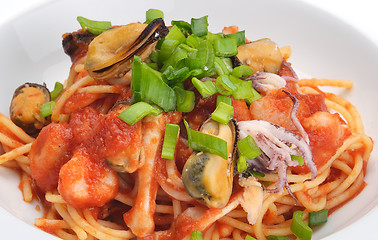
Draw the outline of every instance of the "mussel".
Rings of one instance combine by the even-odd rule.
[[[235,144],[237,137],[236,125],[234,121],[230,121],[227,125],[222,124],[210,119],[209,119],[204,122],[200,128],[200,131],[209,134],[219,137],[227,142],[228,160],[216,155],[204,152],[195,152],[189,157],[184,166],[182,174],[182,178],[185,188],[189,195],[203,203],[210,208],[223,208],[228,202],[232,192],[234,164],[236,156],[236,149]]]
[[[162,19],[159,18],[154,20],[148,25],[140,23],[133,23],[120,27],[115,27],[104,32],[98,36],[89,44],[85,66],[85,67],[91,77],[98,79],[102,79],[109,80],[115,78],[120,78],[126,74],[131,69],[131,65],[134,55],[140,56],[143,61],[148,58],[154,49],[155,45],[154,42],[166,36],[169,31],[166,27]]]
[[[40,109],[43,104],[49,102],[51,99],[50,93],[46,86],[33,83],[25,83],[16,89],[13,96],[10,107],[10,117],[13,122],[18,126],[22,128],[25,132],[32,136],[36,136],[42,128],[51,122],[49,117],[42,118],[40,113]]]
[[[247,64],[252,68],[254,72],[268,72],[277,74],[281,66],[283,60],[283,56],[278,45],[274,42],[267,38],[262,39],[245,44],[238,47],[238,52],[237,57],[241,62],[243,64]]]

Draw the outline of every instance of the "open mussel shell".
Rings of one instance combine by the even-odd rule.
[[[33,83],[25,83],[16,89],[13,96],[10,107],[10,117],[13,122],[18,126],[22,128],[25,132],[32,136],[36,136],[42,128],[51,122],[50,117],[42,118],[40,113],[40,109],[43,104],[51,101],[50,93],[46,86]]]
[[[228,159],[224,159],[221,157],[214,154],[203,152],[194,152],[188,159],[183,169],[182,175],[182,179],[187,192],[194,198],[203,203],[210,208],[223,208],[228,202],[232,192],[234,166],[236,155],[236,146],[235,146],[237,135],[236,125],[234,121],[231,121],[226,125],[219,123],[211,119],[209,119],[204,122],[200,128],[200,131],[209,134],[219,137],[227,142]]]
[[[141,57],[142,61],[148,58],[154,49],[156,41],[166,36],[169,31],[166,27],[162,18],[154,19],[150,24],[133,23],[120,27],[115,27],[104,32],[92,40],[88,48],[87,57],[85,67],[91,77],[98,79],[103,79],[107,80],[115,78],[122,78],[131,68],[131,64],[134,56],[137,55]]]

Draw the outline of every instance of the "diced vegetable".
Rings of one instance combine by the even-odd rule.
[[[232,72],[232,75],[238,78],[244,77],[248,76],[253,75],[253,71],[251,67],[247,65],[241,65],[239,66],[234,68]]]
[[[237,47],[237,43],[236,39],[232,38],[225,38],[221,39],[216,39],[214,42],[215,55],[219,57],[231,57],[237,55],[238,51]]]
[[[80,24],[83,30],[87,30],[91,33],[96,34],[100,34],[106,30],[112,27],[111,22],[107,21],[97,21],[88,19],[78,15],[77,20]]]
[[[237,142],[238,149],[242,155],[243,155],[248,159],[252,159],[262,154],[261,153],[260,149],[257,146],[255,142],[252,137],[248,135],[248,136],[242,139]]]
[[[177,142],[179,131],[179,126],[175,124],[166,124],[164,139],[162,149],[161,157],[163,158],[170,159],[170,160],[174,159],[175,150]]]
[[[309,226],[314,226],[323,224],[327,222],[328,214],[328,209],[324,209],[319,211],[314,212],[310,212],[309,215],[309,219],[308,217],[309,222]]]
[[[134,102],[147,101],[154,103],[165,111],[171,111],[175,110],[176,106],[176,95],[173,89],[168,86],[162,79],[161,73],[149,67],[146,63],[142,63],[140,56],[135,56],[132,65],[132,73],[131,88]]]
[[[188,146],[193,149],[199,151],[201,151],[211,153],[219,156],[225,159],[227,159],[227,142],[215,136],[204,133],[190,129],[188,124],[185,120],[184,123],[186,127],[188,135]]]
[[[311,240],[312,235],[313,231],[304,221],[302,218],[303,216],[303,212],[301,211],[296,211],[293,213],[292,222],[290,228],[293,234],[299,238],[301,240]]]
[[[55,105],[55,102],[53,101],[49,101],[51,102],[44,103],[40,108],[40,114],[41,118],[44,118],[51,115],[52,113],[52,111]]]
[[[229,75],[219,75],[216,79],[215,83],[216,89],[220,94],[227,96],[232,94],[237,88],[233,82],[231,82],[228,76]]]
[[[295,161],[298,161],[298,165],[301,166],[304,164],[304,160],[302,156],[292,155],[291,154],[291,159]]]
[[[177,87],[175,87],[173,88],[176,94],[177,99],[176,110],[182,112],[190,112],[193,110],[195,103],[195,96],[194,92],[185,90],[183,88]]]
[[[56,82],[54,86],[53,92],[52,90],[50,93],[51,99],[54,100],[58,97],[63,90],[64,87],[62,83],[58,82]]]
[[[211,115],[211,118],[216,121],[223,124],[227,124],[232,118],[234,114],[234,110],[233,106],[230,105],[223,102],[220,102],[217,106],[215,110]]]
[[[191,235],[190,240],[203,240],[202,233],[203,232],[197,231],[193,231]]]
[[[240,155],[238,159],[237,160],[237,171],[241,173],[242,172],[244,172],[247,168],[247,164],[246,157],[244,155]]]
[[[191,21],[191,25],[192,33],[200,37],[206,35],[208,32],[208,16],[204,16],[200,18],[192,18]]]
[[[217,92],[216,88],[214,84],[211,80],[202,81],[195,77],[193,77],[192,80],[192,82],[195,88],[196,88],[203,98],[206,98],[211,96]]]
[[[164,19],[164,14],[161,10],[155,9],[150,9],[146,11],[146,19],[145,24],[149,24],[151,22],[155,19],[160,18]]]
[[[160,114],[162,112],[156,108],[145,102],[139,102],[134,104],[127,108],[118,115],[119,118],[128,124],[132,126],[133,125],[146,116],[151,114],[156,115]]]

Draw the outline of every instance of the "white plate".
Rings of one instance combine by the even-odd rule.
[[[46,82],[50,88],[55,81],[62,81],[67,77],[70,64],[69,57],[64,54],[61,45],[61,34],[80,28],[75,18],[79,15],[98,20],[111,20],[113,24],[124,24],[134,21],[143,21],[146,9],[157,8],[164,11],[167,25],[172,19],[189,21],[191,17],[199,17],[209,15],[210,30],[214,32],[221,31],[223,26],[236,25],[245,30],[249,39],[269,37],[281,46],[291,45],[293,50],[291,61],[296,68],[316,77],[347,79],[355,81],[355,88],[350,91],[341,91],[341,95],[357,105],[364,120],[366,131],[373,139],[378,139],[378,130],[375,124],[378,120],[378,113],[375,106],[378,102],[378,80],[376,76],[376,70],[378,66],[378,48],[353,28],[327,13],[302,2],[291,0],[250,1],[245,0],[234,3],[228,0],[208,1],[199,0],[181,1],[166,0],[122,1],[61,0],[47,3],[23,14],[0,26],[0,77],[2,86],[0,90],[0,112],[7,114],[11,97],[15,88],[25,82]],[[368,185],[360,195],[330,217],[327,224],[316,230],[313,239],[365,239],[376,235],[376,223],[378,219],[378,155],[374,149],[368,168],[366,179]],[[19,179],[18,175],[4,168],[0,168],[0,225],[1,239],[55,239],[55,238],[33,227],[34,218],[42,215],[35,210],[35,205],[24,203],[18,187]]]

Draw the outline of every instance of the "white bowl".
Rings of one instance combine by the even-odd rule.
[[[220,32],[224,26],[237,25],[241,30],[245,29],[248,39],[270,38],[281,46],[290,45],[294,52],[290,59],[294,67],[315,77],[354,80],[355,86],[351,91],[339,91],[339,93],[357,106],[363,118],[366,132],[374,139],[378,139],[376,103],[378,103],[378,82],[376,71],[378,64],[378,48],[356,30],[329,14],[300,1],[288,0],[253,1],[244,0],[235,2],[223,0],[213,1],[194,0],[188,1],[159,0],[136,1],[62,0],[49,2],[0,25],[0,77],[2,86],[0,90],[0,112],[8,114],[9,105],[14,89],[25,82],[46,82],[51,88],[55,81],[63,81],[67,77],[70,64],[69,57],[65,55],[61,46],[61,34],[74,31],[80,27],[75,18],[80,15],[93,19],[104,20],[111,20],[113,24],[124,24],[135,21],[144,21],[146,9],[157,8],[164,11],[167,25],[172,20],[183,20],[190,21],[191,17],[209,16],[210,32]],[[331,216],[326,224],[315,231],[313,239],[349,239],[374,237],[378,218],[378,153],[374,149],[369,164],[366,177],[367,186],[361,194]],[[24,203],[18,187],[19,175],[5,168],[0,168],[0,230],[2,239],[56,239],[33,226],[34,218],[41,216],[41,212],[35,211],[35,204]]]

